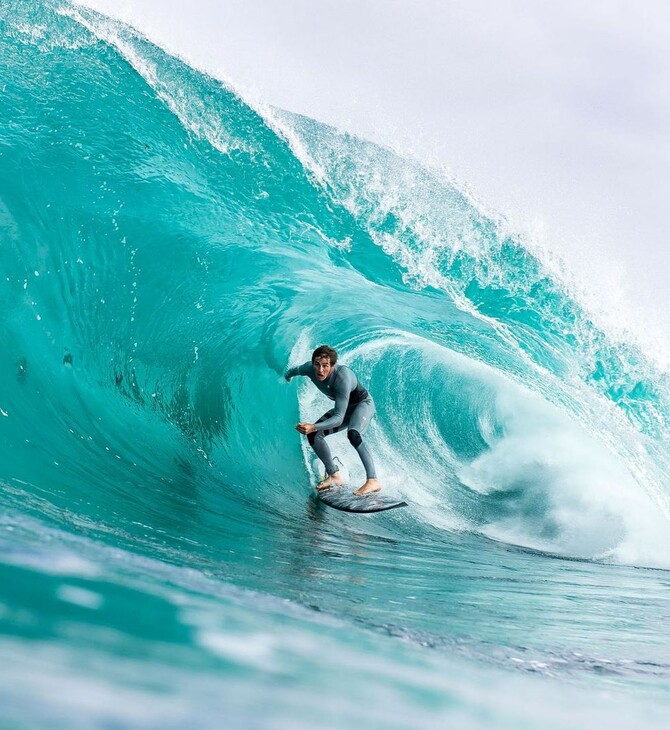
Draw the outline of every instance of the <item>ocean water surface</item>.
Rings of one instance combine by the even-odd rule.
[[[295,114],[248,103],[234,90],[163,51],[127,25],[65,2],[8,1],[0,8],[0,301],[2,309],[0,372],[0,725],[8,727],[487,728],[664,727],[670,705],[670,518],[668,377],[641,348],[601,327],[557,268],[442,174],[404,155]],[[293,424],[318,417],[329,405],[305,382],[285,383],[281,375],[324,341],[335,347],[376,398],[377,415],[367,435],[386,492],[408,501],[408,508],[372,516],[328,511],[312,493],[319,468]],[[345,435],[332,445],[353,488],[365,478]]]

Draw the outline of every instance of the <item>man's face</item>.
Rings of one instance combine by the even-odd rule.
[[[333,368],[328,357],[324,356],[325,357],[318,358],[313,361],[313,365],[316,379],[320,381],[323,381],[328,378]]]

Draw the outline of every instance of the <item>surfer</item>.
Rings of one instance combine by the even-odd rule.
[[[325,344],[314,350],[311,361],[290,369],[284,374],[287,381],[298,375],[309,377],[316,387],[329,398],[335,401],[335,407],[327,412],[314,423],[301,422],[296,425],[296,430],[307,437],[310,444],[325,467],[326,473],[325,477],[316,487],[318,491],[343,484],[338,467],[334,464],[325,437],[347,428],[348,439],[359,455],[366,472],[366,481],[354,494],[358,496],[380,491],[381,487],[376,477],[374,463],[362,437],[375,411],[374,403],[370,395],[347,366],[337,364],[337,352]]]

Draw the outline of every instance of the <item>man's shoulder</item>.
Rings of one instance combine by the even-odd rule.
[[[337,364],[334,368],[337,379],[345,381],[355,379],[356,377],[350,367],[346,365],[342,364]]]

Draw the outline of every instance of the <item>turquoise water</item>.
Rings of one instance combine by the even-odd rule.
[[[432,728],[664,726],[670,703],[669,597],[668,379],[641,350],[601,329],[553,268],[447,178],[405,156],[288,112],[251,106],[229,88],[172,57],[126,26],[65,3],[8,2],[0,9],[0,303],[2,307],[0,525],[0,725],[10,727]],[[378,411],[368,435],[386,492],[407,500],[408,508],[374,516],[346,515],[325,509],[312,494],[317,467],[292,425],[319,416],[328,406],[315,390],[280,376],[323,341],[334,345],[374,394]],[[362,468],[343,435],[333,445],[353,486],[363,480]]]

